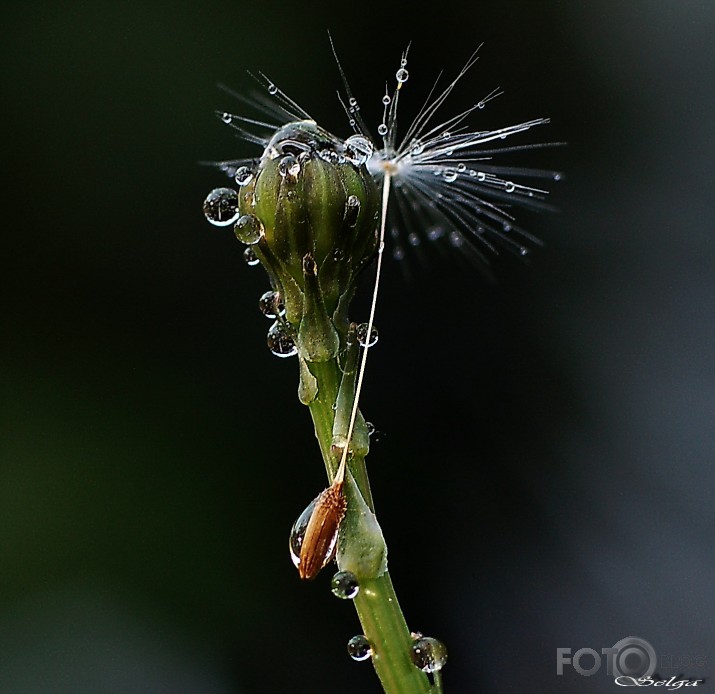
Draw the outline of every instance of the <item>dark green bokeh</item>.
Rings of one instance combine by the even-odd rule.
[[[194,162],[255,154],[214,118],[213,109],[240,109],[215,83],[250,91],[248,69],[267,73],[329,129],[348,134],[334,91],[340,86],[325,30],[330,29],[366,116],[377,123],[380,97],[406,43],[413,40],[403,115],[405,127],[442,67],[452,75],[480,42],[487,44],[454,109],[501,86],[507,93],[484,111],[485,129],[550,114],[555,124],[536,137],[570,142],[568,148],[532,155],[527,163],[566,171],[553,199],[561,214],[522,218],[547,244],[528,267],[511,258],[495,261],[496,286],[456,259],[409,260],[407,282],[398,263],[389,263],[377,319],[381,339],[370,361],[363,410],[386,436],[369,456],[376,502],[390,548],[391,573],[412,627],[445,640],[451,653],[445,676],[447,691],[603,691],[614,685],[604,676],[555,678],[556,647],[603,649],[633,633],[651,641],[659,653],[706,657],[706,666],[677,669],[691,678],[709,676],[714,661],[712,528],[715,265],[711,188],[715,12],[709,2],[533,2],[524,0],[422,10],[383,3],[355,6],[262,3],[14,3],[4,10],[2,52],[5,220],[3,224],[0,473],[0,690],[19,694],[173,692],[376,692],[374,674],[345,656],[345,642],[360,628],[350,606],[330,596],[328,575],[302,586],[288,560],[287,532],[298,511],[324,486],[323,470],[306,411],[296,401],[296,363],[276,360],[265,349],[266,322],[255,307],[267,284],[259,269],[246,268],[232,233],[208,226],[200,210],[205,194],[225,179]]]

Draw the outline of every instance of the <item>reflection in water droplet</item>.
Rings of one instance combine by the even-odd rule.
[[[218,188],[211,191],[203,203],[203,211],[206,218],[210,223],[216,226],[227,226],[234,222],[238,216],[238,195],[235,190],[227,188]]]
[[[430,637],[421,637],[414,641],[411,647],[411,658],[416,667],[427,673],[437,672],[443,668],[447,659],[447,651],[445,645],[438,640]]]
[[[337,597],[343,599],[352,599],[359,593],[359,585],[356,576],[352,573],[348,571],[339,571],[332,577],[331,584],[332,593]]]
[[[349,227],[353,227],[356,225],[361,205],[359,198],[354,195],[349,195],[346,201],[345,208],[345,220]]]
[[[284,325],[276,321],[268,331],[267,338],[267,344],[271,352],[276,356],[283,358],[291,357],[297,354],[297,348],[293,339]]]
[[[244,260],[249,266],[257,266],[260,262],[253,249],[250,246],[245,249],[243,254]]]
[[[368,323],[362,323],[357,326],[356,334],[359,344],[364,347],[372,347],[378,342],[378,333],[377,329],[373,324],[369,341],[367,335]]]
[[[361,135],[353,135],[345,141],[346,158],[357,167],[362,166],[372,156],[374,148],[369,139]]]
[[[240,186],[246,186],[252,181],[253,177],[253,171],[249,167],[245,166],[240,166],[236,171],[235,175],[235,179],[236,183]]]
[[[399,69],[396,73],[396,78],[399,83],[403,83],[407,81],[409,74],[407,70],[404,67]]]
[[[257,244],[264,234],[264,227],[260,220],[254,215],[247,214],[240,217],[237,221],[234,228],[234,232],[236,236],[240,241],[249,245]]]
[[[259,298],[259,309],[263,315],[270,319],[274,319],[285,314],[285,309],[279,293],[275,291],[267,291]]]
[[[363,661],[369,659],[372,654],[372,649],[368,640],[364,635],[353,636],[348,642],[347,647],[348,653],[353,660],[358,661]]]
[[[388,127],[385,123],[381,123],[378,127],[378,134],[382,136],[386,135],[388,131]]]
[[[300,173],[300,164],[296,158],[291,155],[287,155],[279,162],[279,174],[287,180],[295,181]]]

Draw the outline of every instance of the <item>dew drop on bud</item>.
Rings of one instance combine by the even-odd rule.
[[[407,70],[403,67],[396,72],[396,78],[399,83],[403,83],[407,81],[409,74]]]
[[[411,658],[415,666],[424,672],[431,673],[441,670],[445,665],[447,658],[447,650],[443,643],[436,639],[429,637],[420,637],[413,642],[411,648]]]
[[[300,164],[296,158],[291,155],[287,155],[279,163],[279,174],[287,180],[295,181],[300,173]]]
[[[216,226],[227,226],[234,222],[238,216],[238,195],[235,190],[228,188],[218,188],[211,191],[203,203],[203,211],[206,218],[210,223]]]
[[[254,215],[247,214],[240,217],[235,224],[234,231],[238,240],[249,245],[257,244],[264,234],[264,227],[260,220]]]
[[[385,123],[381,123],[378,127],[378,134],[382,136],[386,135],[388,131],[388,127]]]
[[[236,171],[235,175],[235,179],[236,183],[240,186],[245,186],[249,184],[252,180],[254,175],[252,170],[246,166],[240,166]]]
[[[353,164],[358,167],[366,163],[373,153],[374,148],[369,139],[361,135],[353,135],[345,141],[346,158]]]
[[[270,319],[274,319],[285,314],[285,309],[279,293],[275,291],[267,291],[259,298],[259,309],[263,315]]]
[[[253,249],[249,246],[244,250],[243,257],[247,265],[252,266],[257,266],[260,262]]]
[[[331,578],[331,589],[333,594],[337,597],[343,599],[353,599],[359,593],[359,584],[355,575],[348,571],[339,571]]]
[[[367,335],[368,323],[362,323],[357,326],[356,333],[357,339],[360,345],[368,348],[374,346],[378,340],[378,332],[375,326],[373,324],[369,340]]]
[[[372,648],[367,638],[363,635],[358,635],[353,637],[348,641],[347,648],[348,653],[353,660],[358,661],[363,661],[369,659],[372,654]]]
[[[268,331],[267,338],[267,344],[271,352],[276,356],[283,358],[291,357],[297,354],[297,348],[293,339],[284,326],[280,322],[275,322]]]
[[[361,205],[359,198],[354,195],[349,195],[346,201],[345,208],[345,220],[349,227],[353,227],[356,225]]]

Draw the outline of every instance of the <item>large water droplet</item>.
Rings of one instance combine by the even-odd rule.
[[[388,131],[388,127],[385,123],[381,123],[378,127],[378,134],[382,136],[386,135]]]
[[[238,195],[235,190],[228,188],[218,188],[211,191],[203,203],[203,211],[206,218],[210,223],[216,226],[227,226],[234,222],[238,216]]]
[[[399,83],[403,83],[406,82],[409,76],[409,72],[403,67],[396,72],[396,78]]]
[[[421,637],[414,641],[411,647],[411,658],[416,667],[427,673],[432,673],[441,670],[445,665],[447,658],[447,650],[444,644],[438,640],[430,637]]]
[[[337,597],[343,599],[352,599],[359,593],[359,586],[358,581],[355,575],[348,571],[339,571],[332,577],[331,584],[332,593]]]
[[[285,309],[280,294],[275,291],[267,291],[259,298],[259,309],[263,315],[270,319],[274,319],[285,314]]]
[[[361,205],[359,198],[354,195],[349,195],[346,201],[345,208],[345,220],[348,226],[352,227],[356,225]]]
[[[243,254],[244,260],[249,266],[254,266],[259,264],[260,262],[253,249],[250,246],[245,249]]]
[[[372,654],[372,648],[367,638],[363,635],[353,636],[348,642],[347,647],[348,653],[353,660],[358,661],[363,661],[369,659]]]
[[[268,331],[267,338],[267,344],[271,352],[276,356],[283,358],[291,357],[297,354],[297,348],[293,339],[284,325],[279,322],[275,322]]]
[[[362,323],[357,326],[356,334],[359,344],[364,347],[372,347],[378,342],[378,333],[377,329],[373,324],[369,340],[367,333],[368,327],[368,323]]]
[[[345,141],[346,158],[357,167],[362,166],[372,156],[374,148],[369,139],[361,135],[353,135]]]
[[[295,181],[300,173],[300,164],[296,158],[291,155],[287,155],[279,162],[279,171],[280,175],[288,180]]]
[[[235,179],[236,183],[240,186],[245,186],[249,184],[252,180],[254,175],[252,170],[246,166],[240,166],[236,171],[235,175]]]
[[[234,228],[235,236],[242,242],[251,245],[258,243],[264,234],[264,227],[260,220],[254,215],[242,215],[237,221]]]

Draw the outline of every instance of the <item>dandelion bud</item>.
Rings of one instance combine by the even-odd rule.
[[[333,326],[319,339],[319,331],[326,327],[326,322],[338,323],[342,333],[347,326],[343,315],[354,292],[356,277],[376,251],[379,195],[375,182],[363,164],[350,157],[345,144],[311,121],[288,123],[278,130],[267,146],[254,177],[242,187],[239,198],[240,217],[249,216],[259,221],[261,232],[252,246],[269,275],[274,289],[279,292],[285,304],[286,318],[298,331],[299,352],[308,361],[323,361],[333,357],[337,349],[337,340]],[[241,231],[247,226],[245,219]]]

